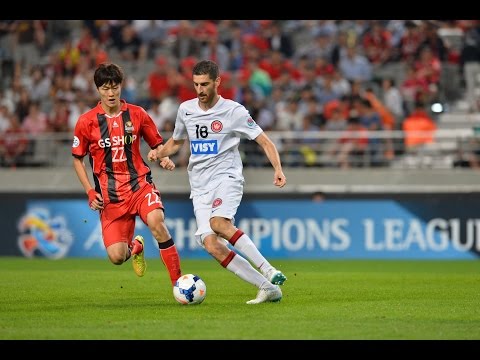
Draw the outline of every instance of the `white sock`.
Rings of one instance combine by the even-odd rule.
[[[236,254],[227,266],[226,268],[242,279],[250,283],[259,288],[266,282],[268,283],[264,276],[254,269],[250,263],[240,255]]]
[[[234,248],[238,249],[241,253],[245,255],[255,266],[257,268],[264,274],[273,267],[260,252],[253,242],[249,237],[249,236],[244,233],[235,243]]]

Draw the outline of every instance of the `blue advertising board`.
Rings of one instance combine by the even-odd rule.
[[[480,218],[473,216],[475,204],[426,202],[417,200],[404,201],[388,200],[328,200],[321,202],[313,202],[309,200],[243,200],[237,214],[234,224],[248,234],[266,258],[289,258],[320,259],[324,258],[365,259],[477,259],[480,252]],[[25,211],[17,217],[18,240],[18,246],[24,257],[43,256],[52,258],[71,257],[106,257],[101,235],[98,213],[90,210],[83,199],[34,199],[26,201]],[[182,257],[201,258],[210,256],[195,241],[196,224],[193,214],[192,205],[189,200],[181,201],[168,201],[166,205],[166,223]],[[146,257],[158,257],[158,247],[147,226],[137,217],[135,234],[143,235],[146,240]]]

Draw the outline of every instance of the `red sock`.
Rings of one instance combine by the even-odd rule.
[[[136,241],[136,240],[132,242],[131,251],[131,255],[137,254],[141,252],[143,249],[143,248],[142,244],[138,241]]]
[[[173,245],[165,249],[160,249],[160,257],[168,271],[173,286],[175,283],[181,275],[180,258],[175,245]]]

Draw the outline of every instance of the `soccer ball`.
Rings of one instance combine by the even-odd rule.
[[[173,294],[176,301],[182,304],[199,304],[203,302],[206,296],[206,285],[204,281],[197,275],[193,274],[184,274],[177,280],[173,288]]]

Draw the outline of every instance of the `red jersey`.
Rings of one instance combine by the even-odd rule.
[[[163,143],[163,139],[152,119],[142,107],[126,103],[121,99],[122,104],[120,113],[113,117],[107,116],[99,101],[96,107],[80,116],[75,127],[72,148],[72,155],[81,159],[88,154],[94,177],[96,191],[102,194],[105,204],[110,202],[117,203],[129,198],[135,192],[140,189],[141,182],[152,182],[150,168],[143,160],[140,149],[140,140],[142,136],[152,149]]]

